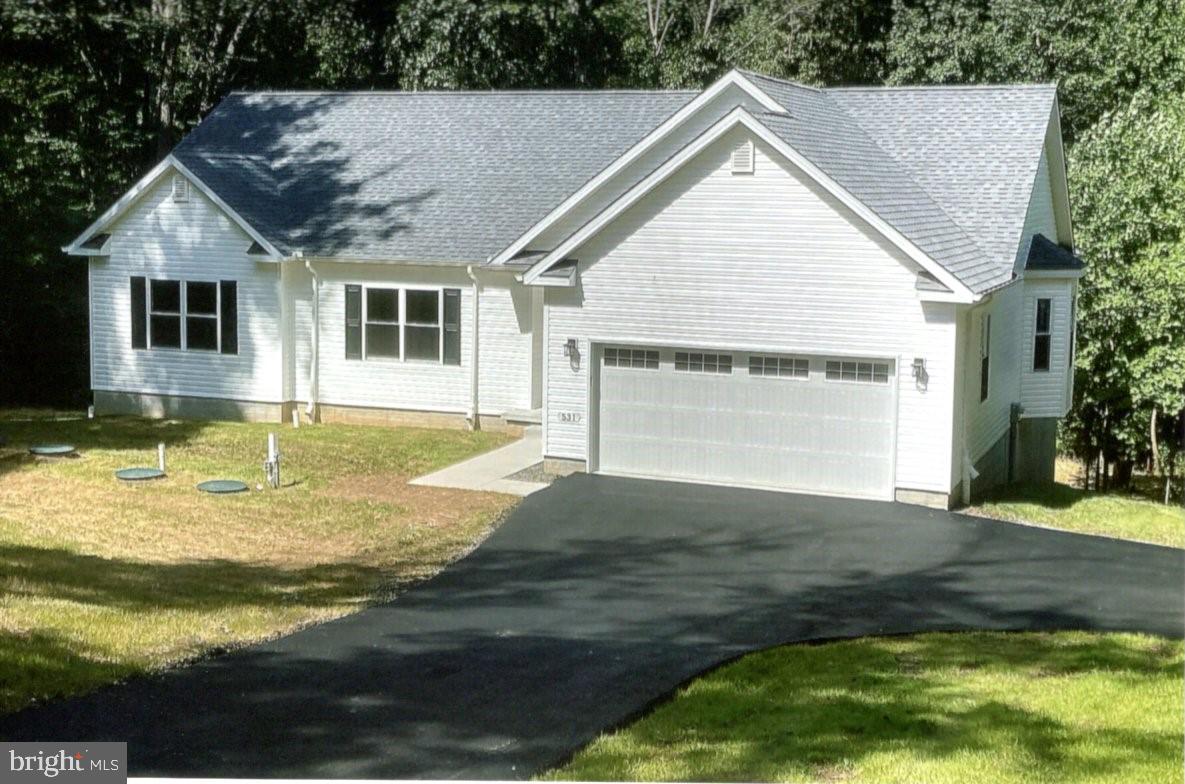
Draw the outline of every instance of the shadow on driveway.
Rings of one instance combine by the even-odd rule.
[[[7,739],[128,740],[132,775],[185,776],[415,778],[525,778],[538,773],[697,673],[743,652],[791,641],[918,631],[1056,629],[1131,630],[1181,638],[1185,608],[1185,552],[1026,527],[909,506],[693,485],[577,475],[527,498],[501,528],[472,555],[389,604],[196,665],[0,718],[0,737]]]

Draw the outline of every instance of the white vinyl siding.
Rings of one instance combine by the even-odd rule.
[[[171,173],[165,172],[111,229],[110,256],[90,258],[92,386],[95,390],[201,397],[263,402],[283,401],[279,264],[257,261],[245,253],[253,241],[233,221],[197,189],[190,189],[188,200],[175,202]],[[131,347],[131,276],[159,279],[206,281],[231,280],[237,281],[239,354],[221,354],[214,351],[136,350]]]
[[[464,266],[440,266],[320,262],[314,266],[321,280],[320,316],[319,399],[324,404],[455,413],[468,413],[471,400],[471,383],[473,291]],[[461,291],[461,365],[443,365],[440,361],[377,359],[360,361],[345,358],[345,284],[359,284],[366,288],[455,288]],[[531,408],[532,291],[514,283],[509,274],[487,275],[482,275],[480,326],[479,403],[482,414],[499,415],[509,410]],[[293,364],[290,370],[296,400],[307,401],[312,327],[310,278],[302,266],[285,272],[285,288],[293,311]]]
[[[552,248],[597,214],[665,161],[672,149],[680,149],[692,141],[734,109],[741,106],[758,115],[768,110],[739,87],[732,86],[725,90],[687,119],[665,139],[615,175],[589,196],[585,202],[572,211],[530,243],[531,247]]]
[[[977,460],[1008,431],[1012,404],[1020,401],[1020,343],[1023,333],[1021,326],[1022,288],[1018,283],[996,291],[987,303],[970,311],[970,317],[961,319],[960,330],[968,329],[971,333],[966,343],[969,349],[964,369],[965,376],[964,403],[969,431],[967,449],[973,461]],[[980,349],[985,315],[991,318],[991,351],[988,395],[986,400],[980,400]]]
[[[1063,417],[1067,412],[1070,405],[1072,375],[1069,371],[1072,301],[1076,288],[1073,279],[1031,279],[1024,282],[1024,302],[1022,359],[1024,371],[1021,375],[1021,399],[1025,417]],[[1050,342],[1049,371],[1033,371],[1036,301],[1041,298],[1051,299]]]
[[[893,358],[898,391],[896,487],[949,492],[955,334],[954,305],[920,302],[915,291],[916,265],[824,191],[756,141],[754,175],[741,177],[731,175],[731,152],[743,137],[739,128],[716,141],[572,255],[580,261],[580,290],[548,289],[546,311],[547,357],[545,454],[582,460],[588,457],[589,340],[643,343],[718,352],[743,351],[777,354]],[[923,389],[909,370],[914,357],[925,357],[929,380]],[[577,338],[582,360],[574,370],[562,349],[567,338]],[[747,361],[733,372],[747,372]]]
[[[1023,268],[1028,247],[1028,238],[1034,234],[1041,234],[1051,241],[1059,242],[1055,216],[1047,157],[1044,150],[1041,155],[1023,226],[1017,253],[1016,263],[1018,271]]]
[[[1020,385],[1018,397],[1024,408],[1023,417],[1062,417],[1068,411],[1072,394],[1072,373],[1068,372],[1071,307],[1076,285],[1072,279],[1026,278],[1023,284],[1011,287],[1018,289],[1013,315],[1018,326],[1015,347]],[[1030,234],[1039,233],[1056,242],[1061,241],[1057,230],[1047,155],[1042,152],[1017,254],[1026,252]],[[1033,371],[1033,346],[1036,299],[1044,297],[1052,299],[1050,371]],[[1018,254],[1018,264],[1025,261]]]

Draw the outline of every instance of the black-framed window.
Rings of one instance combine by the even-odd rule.
[[[193,350],[218,351],[218,285],[213,282],[191,282],[186,282],[186,348]]]
[[[130,310],[132,347],[136,349],[168,349],[219,352],[225,354],[238,354],[237,283],[233,281],[196,281],[156,279],[134,276],[130,279],[131,305]]]
[[[151,280],[149,287],[149,345],[153,348],[182,348],[182,281],[170,280]]]
[[[1038,298],[1036,301],[1034,329],[1033,366],[1033,371],[1049,371],[1051,355],[1052,319],[1052,298]]]
[[[394,289],[367,288],[366,292],[365,327],[365,357],[401,358],[400,333],[400,290]]]
[[[982,314],[980,324],[980,355],[981,359],[980,378],[980,402],[986,401],[989,395],[990,387],[990,359],[991,337],[991,314]]]
[[[407,359],[418,360],[441,360],[441,305],[440,292],[436,290],[410,290],[405,290],[406,316],[404,330],[404,344]]]

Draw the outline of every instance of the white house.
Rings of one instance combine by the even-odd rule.
[[[229,95],[176,149],[65,249],[89,260],[92,388],[98,412],[281,420],[297,407],[311,418],[483,424],[542,421],[544,455],[553,467],[948,505],[974,489],[1015,478],[1052,478],[1056,423],[1071,405],[1075,291],[1083,264],[1074,256],[1056,90],[1052,85],[817,89],[736,70],[703,91],[247,93]]]

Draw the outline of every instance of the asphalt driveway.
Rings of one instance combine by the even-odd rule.
[[[1049,531],[900,505],[636,480],[574,476],[526,499],[505,525],[470,557],[387,605],[176,671],[0,719],[0,739],[128,740],[132,775],[177,776],[417,778],[524,778],[539,772],[705,668],[743,652],[787,641],[921,630],[994,629],[1073,629],[1132,630],[1181,637],[1185,623],[1185,552]]]

